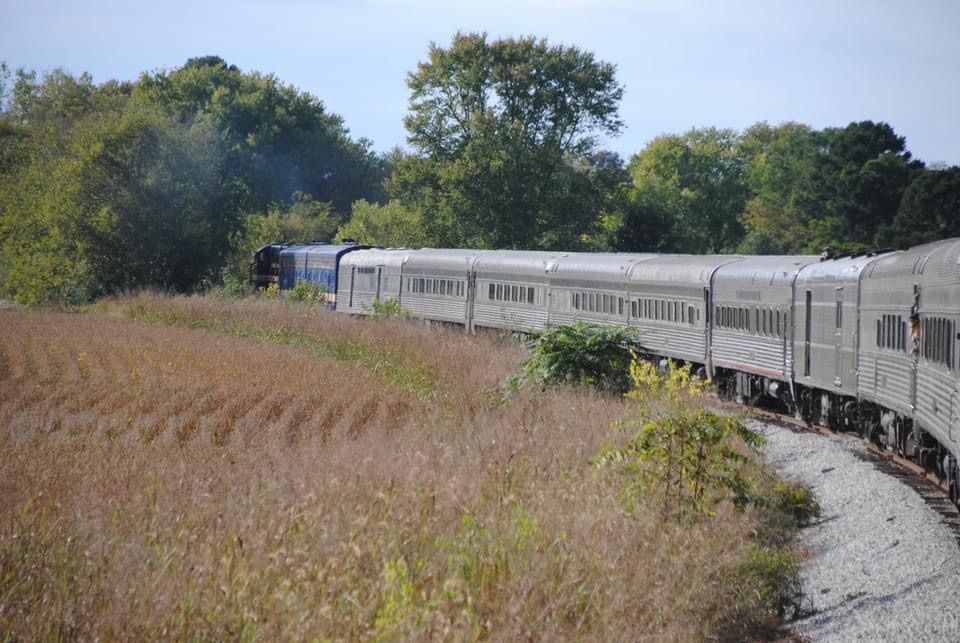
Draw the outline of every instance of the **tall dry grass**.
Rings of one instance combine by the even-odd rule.
[[[687,640],[736,631],[758,618],[739,609],[745,592],[732,573],[749,548],[758,517],[722,507],[714,519],[684,526],[660,520],[656,506],[625,511],[620,480],[588,464],[604,443],[618,438],[610,425],[624,415],[621,401],[576,391],[522,392],[504,401],[490,389],[516,370],[524,354],[517,344],[494,334],[468,338],[456,329],[392,320],[359,320],[303,306],[143,296],[103,305],[97,314],[1,313],[5,331],[0,343],[0,638],[400,639],[429,638]]]

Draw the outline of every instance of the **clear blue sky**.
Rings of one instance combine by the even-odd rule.
[[[430,41],[446,46],[456,31],[485,31],[492,37],[530,35],[547,38],[551,44],[575,45],[618,67],[618,80],[627,88],[619,113],[627,125],[621,137],[603,143],[627,159],[656,135],[709,126],[742,129],[762,119],[774,124],[792,119],[820,129],[866,119],[890,122],[917,159],[960,166],[960,0],[423,0],[298,0],[136,1],[0,0],[0,61],[41,72],[61,66],[74,75],[88,70],[99,83],[113,78],[134,80],[140,72],[179,67],[190,57],[215,54],[246,71],[273,73],[281,80],[319,97],[329,110],[342,116],[353,137],[370,139],[379,152],[406,143],[402,120],[407,107],[406,75],[425,59]]]

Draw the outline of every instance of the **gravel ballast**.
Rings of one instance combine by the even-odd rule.
[[[960,548],[954,534],[917,492],[861,457],[865,450],[863,442],[850,436],[829,437],[810,433],[798,433],[779,426],[753,421],[751,427],[766,436],[765,460],[786,479],[803,482],[815,492],[823,510],[819,521],[801,532],[801,544],[809,553],[801,567],[805,616],[789,624],[796,633],[815,641],[960,641]]]

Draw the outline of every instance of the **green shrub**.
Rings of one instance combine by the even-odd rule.
[[[689,366],[677,366],[671,360],[667,374],[659,374],[649,363],[634,357],[629,369],[631,388],[626,397],[634,403],[626,426],[635,426],[639,429],[624,447],[607,446],[593,459],[596,466],[617,465],[627,477],[627,497],[631,506],[637,494],[658,494],[662,499],[665,513],[679,517],[700,514],[712,515],[714,504],[726,499],[732,500],[739,510],[754,500],[751,479],[743,473],[752,464],[738,449],[738,441],[755,451],[763,442],[762,436],[748,428],[737,418],[714,413],[703,408],[703,383],[690,375]],[[664,414],[649,417],[648,411],[653,398],[665,406]]]
[[[820,516],[821,508],[813,491],[798,482],[792,482],[776,481],[773,490],[775,508],[779,511],[792,519],[797,527],[807,526],[815,519]]]
[[[631,328],[591,325],[579,321],[570,326],[560,326],[530,333],[527,337],[527,343],[532,352],[531,356],[525,361],[520,374],[508,380],[508,387],[518,387],[530,381],[544,386],[566,384],[589,386],[605,392],[621,394],[630,389],[629,367],[631,362],[629,344],[635,341],[635,332]]]
[[[784,617],[789,612],[796,614],[801,608],[802,589],[799,574],[799,556],[794,552],[785,548],[766,548],[755,546],[747,554],[745,558],[735,569],[735,586],[739,597],[741,609],[753,614],[766,614]]]
[[[289,300],[293,301],[317,304],[325,303],[327,296],[327,289],[311,282],[305,281],[299,281],[288,293]]]
[[[218,299],[234,299],[244,297],[252,292],[252,287],[247,280],[238,277],[232,274],[225,273],[222,287],[211,290],[211,296]]]
[[[399,300],[395,298],[388,298],[382,301],[376,299],[372,302],[371,307],[374,317],[382,318],[397,317],[406,318],[412,315],[411,311],[402,307]]]

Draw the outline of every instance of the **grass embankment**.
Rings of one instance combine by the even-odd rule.
[[[770,526],[784,516],[720,503],[714,516],[690,521],[663,520],[661,502],[638,496],[624,503],[624,476],[590,462],[608,443],[625,444],[629,436],[610,427],[625,416],[623,400],[570,389],[543,392],[520,390],[505,400],[490,390],[516,371],[526,352],[512,341],[397,320],[359,320],[309,307],[270,302],[218,302],[206,299],[140,297],[107,304],[88,314],[4,312],[0,359],[0,639],[89,638],[265,639],[525,638],[690,639],[747,632],[770,616],[770,592],[790,576],[791,559],[769,561],[790,530]]]

